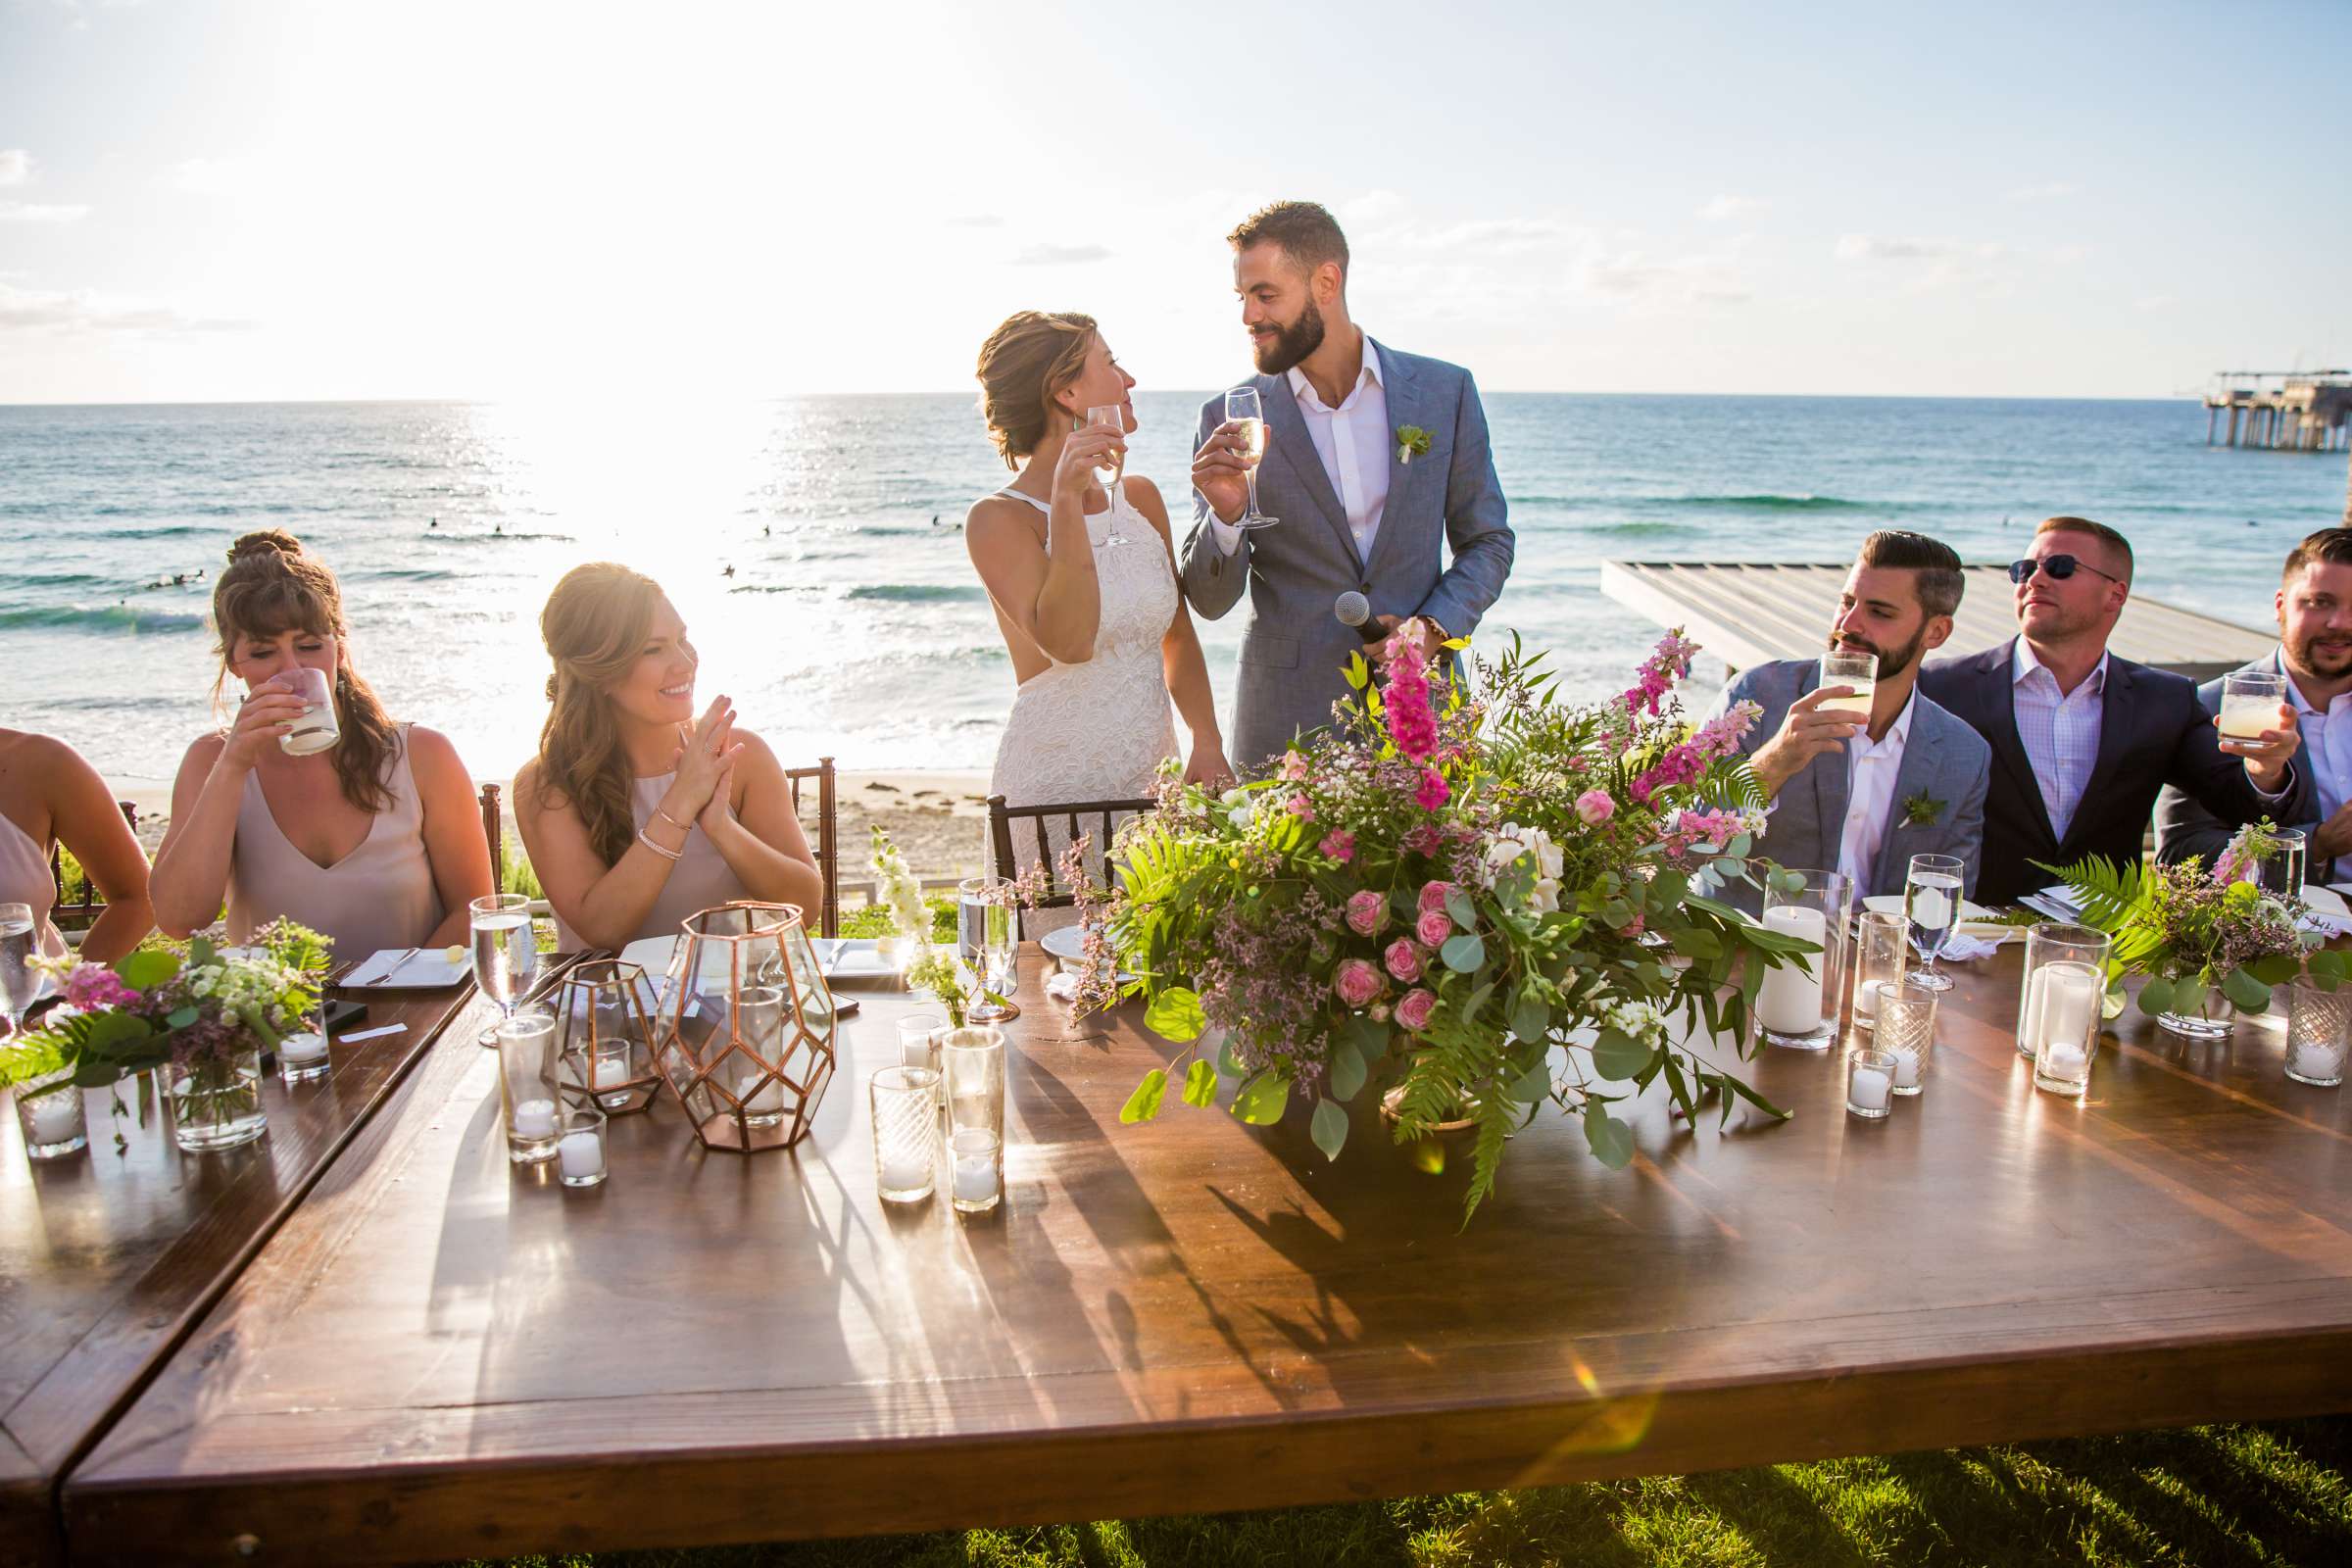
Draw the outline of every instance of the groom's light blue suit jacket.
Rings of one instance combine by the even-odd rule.
[[[1341,672],[1363,642],[1334,612],[1337,598],[1351,589],[1367,596],[1373,614],[1428,615],[1455,636],[1466,635],[1501,592],[1516,549],[1492,458],[1483,407],[1468,370],[1374,343],[1384,374],[1390,440],[1390,488],[1368,562],[1360,558],[1344,511],[1284,375],[1253,377],[1268,426],[1268,448],[1256,476],[1260,510],[1281,519],[1275,527],[1246,530],[1231,557],[1222,552],[1209,526],[1210,509],[1196,490],[1193,525],[1182,550],[1183,589],[1194,610],[1212,620],[1226,614],[1250,589],[1229,758],[1239,768],[1252,771],[1280,753],[1297,732],[1330,723],[1334,702],[1350,694]],[[1430,432],[1430,452],[1399,464],[1393,431],[1410,424]],[[1196,452],[1226,417],[1222,393],[1203,404],[1195,440]],[[1451,546],[1451,565],[1442,561],[1441,542]]]

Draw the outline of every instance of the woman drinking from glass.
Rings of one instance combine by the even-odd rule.
[[[814,924],[824,887],[795,813],[785,771],[760,738],[737,726],[729,698],[717,695],[697,716],[693,690],[699,662],[681,617],[655,581],[622,565],[601,563],[576,567],[559,582],[542,613],[542,634],[554,666],[539,753],[514,780],[517,821],[531,861],[556,915],[561,948],[620,948],[643,937],[675,935],[696,910],[746,898],[798,905]]]
[[[151,884],[158,923],[176,938],[209,926],[225,904],[228,940],[241,945],[271,918],[289,917],[332,939],[338,963],[389,949],[452,946],[467,941],[469,902],[492,891],[491,866],[469,774],[448,739],[433,730],[392,720],[354,664],[339,586],[330,570],[288,533],[269,529],[239,538],[216,586],[213,607],[224,682],[234,675],[248,693],[229,728],[192,743],[174,783],[172,823],[156,858]]]

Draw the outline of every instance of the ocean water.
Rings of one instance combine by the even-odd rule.
[[[968,397],[951,394],[525,407],[450,403],[0,408],[0,648],[6,651],[0,723],[65,735],[122,785],[169,780],[188,741],[212,721],[211,578],[238,532],[272,525],[302,535],[342,576],[361,664],[394,712],[448,731],[477,777],[504,777],[531,753],[545,707],[536,615],[555,578],[582,560],[623,559],[664,581],[703,652],[702,693],[726,692],[786,759],[832,755],[851,767],[986,767],[1013,686],[1009,664],[957,530],[967,505],[1004,480]],[[2197,404],[1492,394],[1486,401],[1519,549],[1513,578],[1480,633],[1549,646],[1572,693],[1612,690],[1658,630],[1598,594],[1602,559],[1840,560],[1871,527],[1906,526],[1943,537],[1970,560],[2014,556],[2040,515],[2076,512],[2123,528],[2139,553],[2138,591],[2252,625],[2269,624],[2278,562],[2296,537],[2338,519],[2346,481],[2342,458],[2208,449]],[[1185,528],[1195,394],[1140,392],[1131,471],[1156,479]],[[1240,612],[1200,628],[1221,709],[1229,714]]]

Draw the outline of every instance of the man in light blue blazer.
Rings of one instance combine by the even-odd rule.
[[[1970,726],[1915,689],[1922,657],[1947,640],[1965,584],[1961,562],[1948,546],[1920,534],[1888,530],[1869,535],[1847,576],[1827,641],[1829,650],[1876,655],[1877,676],[1867,725],[1835,699],[1854,693],[1847,685],[1823,688],[1818,660],[1775,661],[1740,672],[1717,701],[1715,716],[1740,701],[1755,701],[1763,710],[1741,743],[1773,804],[1759,851],[1784,867],[1843,870],[1853,882],[1856,898],[1902,893],[1913,855],[1936,854],[1961,858],[1965,891],[1974,892],[1980,863],[1991,749]]]
[[[1202,406],[1196,440],[1194,523],[1182,551],[1183,591],[1199,614],[1220,619],[1249,592],[1230,757],[1245,772],[1261,768],[1299,732],[1330,723],[1334,702],[1350,695],[1342,675],[1353,651],[1375,658],[1381,633],[1415,615],[1432,624],[1425,648],[1470,633],[1504,586],[1515,551],[1478,390],[1466,369],[1379,345],[1351,321],[1345,297],[1348,251],[1340,226],[1318,204],[1284,201],[1251,216],[1232,234],[1237,291],[1260,374],[1242,385],[1257,392],[1266,435],[1254,498],[1272,525],[1250,526],[1248,431],[1228,416],[1224,393]]]

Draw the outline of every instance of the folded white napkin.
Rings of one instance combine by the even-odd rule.
[[[1989,956],[1997,951],[2000,944],[1996,941],[1983,940],[1956,932],[1947,939],[1939,956],[1941,959],[1957,962],[1966,962]]]

